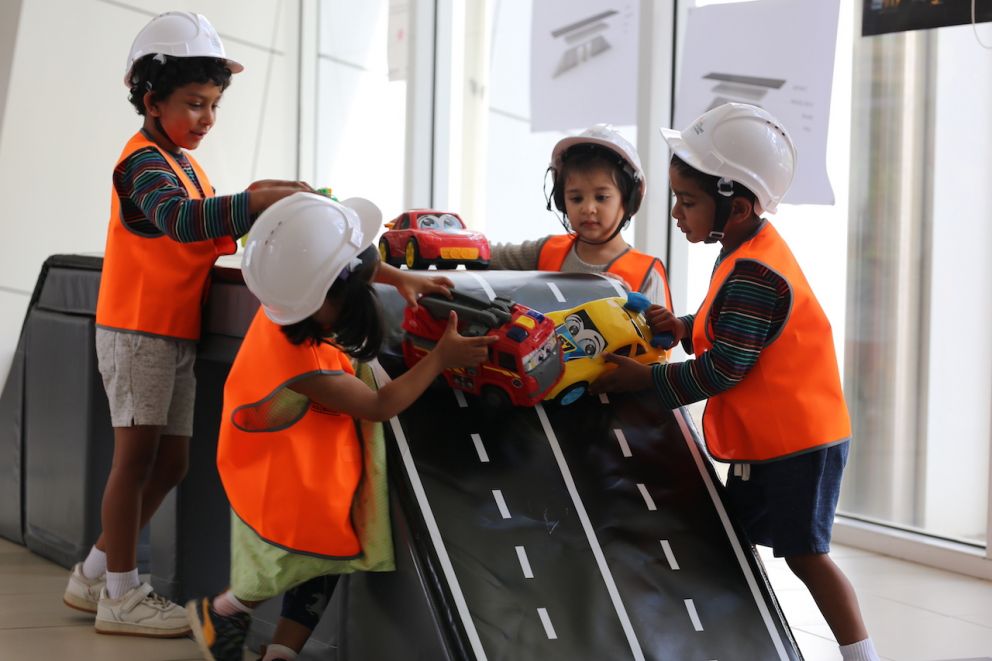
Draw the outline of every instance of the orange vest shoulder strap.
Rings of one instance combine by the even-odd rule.
[[[569,235],[556,235],[547,237],[541,247],[538,260],[538,269],[545,271],[560,271],[563,263],[574,243],[576,237]]]

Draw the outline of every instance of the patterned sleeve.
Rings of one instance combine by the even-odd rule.
[[[248,211],[248,192],[196,200],[189,198],[184,187],[163,156],[156,149],[145,149],[136,152],[119,164],[114,173],[114,185],[120,197],[131,202],[124,210],[124,222],[140,233],[147,233],[150,229],[149,224],[160,232],[179,242],[195,242],[228,236],[236,238],[246,233],[252,224],[252,219]]]
[[[518,244],[503,243],[491,245],[490,269],[497,270],[537,270],[540,251],[547,237],[538,240],[528,241]]]
[[[653,368],[654,384],[662,400],[671,408],[699,401],[728,390],[743,379],[758,359],[761,351],[778,332],[784,323],[791,303],[791,290],[784,279],[760,263],[749,260],[739,260],[715,298],[710,314],[714,321],[712,347],[695,358],[683,362],[658,365]]]

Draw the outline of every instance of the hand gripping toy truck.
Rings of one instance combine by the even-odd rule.
[[[432,349],[445,330],[451,309],[458,313],[458,331],[465,336],[495,335],[500,339],[489,348],[489,359],[476,368],[449,369],[442,374],[451,387],[483,398],[489,404],[496,406],[504,405],[531,406],[542,400],[563,375],[563,365],[554,323],[545,315],[505,298],[498,297],[490,301],[452,290],[452,300],[435,294],[420,298],[418,309],[405,310],[403,326],[407,333],[403,343],[403,353],[406,364],[411,367]]]

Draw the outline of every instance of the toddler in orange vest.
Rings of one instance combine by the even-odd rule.
[[[646,188],[640,160],[633,146],[616,131],[605,125],[596,125],[578,135],[560,140],[554,148],[549,168],[553,181],[552,193],[547,202],[548,211],[553,203],[562,214],[561,221],[567,233],[518,244],[497,244],[492,247],[490,265],[491,269],[536,270],[571,272],[606,273],[622,280],[629,290],[643,293],[652,301],[671,309],[671,297],[665,267],[659,259],[633,249],[620,234],[641,205]]]
[[[200,312],[211,269],[218,255],[235,252],[234,239],[248,231],[255,215],[273,202],[308,186],[298,182],[261,181],[239,194],[217,197],[203,169],[186,151],[197,148],[215,123],[217,106],[234,73],[244,68],[226,55],[216,31],[203,15],[170,11],[151,20],[133,40],[124,81],[130,92],[130,101],[143,120],[143,127],[126,144],[114,169],[109,226],[96,317],[96,342],[99,367],[109,400],[115,443],[113,461],[102,501],[102,533],[86,559],[74,567],[63,599],[68,606],[95,614],[97,632],[159,637],[185,636],[189,631],[183,608],[154,594],[150,585],[139,583],[136,556],[138,532],[186,472],[195,392],[194,363],[200,328]]]
[[[673,408],[707,398],[702,428],[708,451],[714,459],[730,463],[725,499],[752,543],[769,546],[807,586],[836,638],[844,660],[871,661],[879,658],[867,633],[853,587],[828,555],[833,520],[852,432],[840,380],[830,325],[787,244],[761,213],[773,213],[792,182],[796,161],[795,145],[778,121],[763,109],[745,104],[726,104],[706,112],[682,132],[662,129],[673,154],[669,174],[675,201],[672,215],[689,242],[720,242],[722,246],[705,299],[696,314],[679,317],[658,306],[646,312],[654,332],[670,332],[695,359],[649,367],[619,356],[605,356],[617,366],[592,385],[593,392],[655,389],[666,406]]]
[[[218,449],[218,470],[232,509],[230,589],[219,596],[190,601],[186,608],[191,626],[205,659],[240,661],[253,607],[266,599],[292,591],[284,600],[283,618],[264,659],[292,659],[306,641],[330,595],[338,574],[358,570],[385,571],[393,568],[387,508],[369,512],[369,501],[360,495],[360,485],[368,483],[368,453],[381,426],[361,422],[389,420],[414,402],[445,368],[474,367],[486,359],[491,337],[466,338],[457,333],[454,312],[444,335],[425,359],[377,391],[357,376],[351,360],[368,361],[376,356],[385,330],[371,281],[394,285],[412,306],[422,293],[448,293],[449,279],[441,277],[428,278],[381,264],[373,242],[382,220],[378,209],[367,200],[353,199],[338,203],[318,194],[298,193],[279,201],[262,214],[248,235],[242,266],[246,284],[263,305],[249,328],[226,382]],[[387,531],[376,540],[375,527]],[[309,594],[318,603],[304,603]]]

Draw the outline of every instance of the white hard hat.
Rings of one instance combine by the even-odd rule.
[[[764,109],[748,104],[728,103],[709,110],[693,121],[689,127],[681,132],[663,128],[661,132],[672,152],[689,165],[701,172],[740,183],[754,193],[760,206],[756,211],[774,213],[792,183],[796,167],[797,154],[793,141],[778,121]]]
[[[242,263],[242,271],[247,287],[260,301],[266,315],[276,324],[287,325],[302,321],[317,311],[323,303],[327,292],[337,277],[350,266],[355,258],[372,244],[382,221],[382,213],[372,202],[361,198],[352,198],[339,203],[319,194],[300,192],[286,197],[268,207],[258,218],[247,236]]]
[[[124,80],[126,86],[131,87],[130,78],[134,63],[141,58],[150,54],[162,54],[175,57],[211,57],[224,60],[232,73],[242,72],[244,68],[241,64],[227,57],[222,43],[218,34],[210,22],[202,15],[196,13],[177,11],[171,11],[159,15],[152,19],[136,36],[129,52]]]
[[[639,157],[634,146],[608,124],[596,124],[578,135],[564,138],[557,143],[553,150],[550,166],[557,177],[561,169],[565,153],[571,147],[582,144],[589,144],[598,145],[605,148],[619,156],[628,166],[630,174],[634,180],[638,206],[643,198],[646,187],[644,174]],[[632,215],[636,208],[627,212]]]

